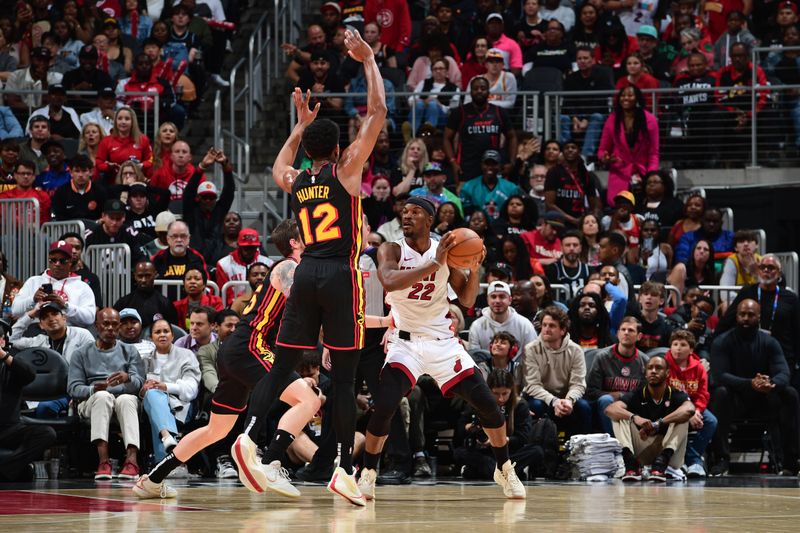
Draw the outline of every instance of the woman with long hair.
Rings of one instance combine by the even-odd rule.
[[[501,241],[501,246],[502,260],[510,266],[513,272],[512,281],[528,279],[534,272],[543,273],[543,269],[539,262],[531,259],[526,246],[522,238],[518,235],[509,234],[504,236]]]
[[[484,74],[487,70],[485,64],[487,55],[489,48],[488,39],[484,36],[478,36],[473,39],[465,61],[461,67],[461,89],[466,90],[470,80],[474,77]]]
[[[541,152],[541,163],[545,166],[548,171],[560,164],[562,160],[562,147],[560,141],[553,139],[544,141],[544,146]]]
[[[84,153],[90,158],[95,165],[96,169],[96,156],[98,147],[100,143],[105,136],[101,127],[95,123],[88,123],[83,126],[81,133],[79,142],[78,153]]]
[[[150,337],[155,346],[155,352],[143,359],[146,372],[146,380],[140,392],[143,408],[149,419],[154,453],[156,462],[161,461],[177,443],[175,437],[178,433],[178,423],[184,424],[190,422],[194,417],[192,402],[197,398],[201,373],[197,356],[190,350],[173,345],[174,337],[171,326],[167,320],[160,318],[152,324]]]
[[[172,147],[177,140],[180,140],[178,129],[174,123],[167,121],[161,123],[155,140],[153,154],[154,154],[153,167],[153,172],[162,166],[169,163]]]
[[[457,106],[459,102],[458,95],[441,95],[437,93],[449,93],[458,92],[458,87],[449,80],[447,75],[448,63],[443,57],[432,62],[431,67],[432,73],[430,77],[420,81],[414,89],[414,95],[408,97],[408,102],[410,109],[408,119],[411,125],[413,135],[417,135],[418,127],[424,123],[428,123],[437,128],[443,127],[446,123],[450,109]]]
[[[706,199],[698,193],[692,193],[687,199],[684,205],[683,214],[683,218],[677,221],[672,227],[669,234],[668,242],[671,246],[675,247],[682,236],[686,233],[698,230],[702,225],[702,220],[707,207]]]
[[[424,185],[422,178],[422,171],[429,161],[426,144],[422,138],[412,138],[405,146],[400,158],[400,170],[403,176],[402,180],[393,186],[392,193],[395,197],[402,193],[408,193],[410,190]]]
[[[672,263],[673,257],[673,248],[667,243],[662,241],[660,227],[655,219],[646,219],[640,226],[639,243],[639,264],[646,269],[646,279],[649,280],[655,276],[657,281],[661,281],[666,278]]]
[[[190,268],[184,273],[184,290],[187,296],[173,303],[178,317],[178,325],[187,331],[190,329],[189,318],[192,310],[200,306],[205,306],[210,307],[218,311],[222,310],[223,306],[221,298],[209,291],[207,287],[208,279],[204,269]]]
[[[566,305],[556,300],[554,295],[554,291],[548,278],[542,274],[533,274],[530,279],[536,292],[536,296],[538,303],[538,308],[541,310],[551,306],[556,306],[565,311],[569,310]]]
[[[674,197],[674,183],[667,170],[655,170],[647,173],[644,178],[644,197],[637,198],[636,211],[646,220],[654,220],[659,228],[667,229],[672,227],[680,218],[684,208],[683,202]]]
[[[689,260],[685,263],[677,263],[667,278],[669,284],[674,286],[683,294],[686,288],[704,285],[715,285],[717,278],[715,270],[714,259],[715,251],[711,242],[704,239],[700,239],[695,244],[692,250]]]
[[[601,263],[599,257],[599,247],[598,236],[600,232],[600,222],[595,214],[591,213],[586,213],[579,221],[578,228],[581,232],[583,237],[581,260],[592,267],[598,267]]]
[[[380,68],[384,67],[397,68],[397,59],[394,50],[381,42],[380,38],[381,34],[381,29],[379,24],[375,21],[364,24],[363,38],[372,49],[376,62]]]
[[[130,73],[133,66],[133,54],[130,48],[126,47],[121,38],[121,28],[119,22],[113,18],[108,18],[104,20],[103,28],[103,32],[108,39],[108,45],[107,56],[109,61],[118,63],[122,66],[125,73]]]
[[[614,343],[610,333],[610,320],[608,312],[600,295],[595,293],[585,293],[581,292],[574,298],[569,307],[568,316],[570,320],[570,339],[585,349],[594,348],[604,348]]]
[[[624,66],[624,61],[630,54],[638,49],[638,42],[635,36],[628,36],[624,27],[617,17],[613,17],[608,19],[604,22],[602,30],[599,34],[598,44],[594,49],[594,54],[596,62],[614,69],[617,78],[623,76]]]
[[[642,90],[650,90],[660,88],[660,82],[648,72],[646,64],[642,56],[638,52],[634,52],[625,58],[625,69],[626,75],[617,80],[616,87],[619,90],[629,86],[635,86]],[[654,95],[649,92],[643,96],[645,104],[647,110],[653,110]]]
[[[114,118],[114,125],[110,135],[102,139],[98,147],[96,155],[96,170],[108,183],[116,175],[120,165],[125,161],[135,161],[140,167],[145,176],[149,176],[152,170],[153,156],[149,138],[141,132],[135,112],[129,107],[122,107],[116,111]]]
[[[139,0],[124,0],[123,5],[123,11],[122,15],[119,19],[119,24],[122,32],[136,40],[140,47],[150,35],[154,21],[148,15],[146,11],[146,3],[144,9],[140,8],[140,4]]]
[[[694,27],[690,27],[681,30],[679,34],[681,47],[672,64],[671,69],[672,75],[675,77],[688,72],[688,60],[692,53],[698,52],[704,55],[709,65],[714,65],[714,59],[713,46],[708,38],[703,38],[700,30]]]
[[[432,227],[432,231],[438,235],[442,235],[457,228],[463,227],[464,221],[456,204],[452,202],[443,202],[437,209]]]
[[[609,168],[607,199],[609,205],[613,206],[616,195],[641,181],[641,177],[659,168],[659,133],[657,118],[646,110],[644,96],[637,86],[628,86],[619,91],[615,100],[615,110],[609,116],[604,126],[598,151],[601,161]]]
[[[67,22],[63,19],[54,21],[52,29],[53,33],[60,39],[61,45],[61,54],[71,69],[79,67],[79,57],[80,49],[85,45],[82,41],[76,38],[75,31],[71,29]]]
[[[378,174],[373,177],[371,188],[371,194],[362,200],[363,207],[363,211],[367,218],[370,227],[375,230],[385,223],[395,217],[393,206],[394,201],[391,192],[391,187],[389,178],[382,174]]]
[[[600,32],[598,28],[598,23],[599,13],[597,7],[591,3],[585,2],[579,9],[577,19],[572,31],[572,40],[576,48],[581,47],[586,47],[593,51],[598,45]]]
[[[500,208],[498,219],[492,222],[492,229],[500,240],[506,235],[519,235],[525,231],[529,231],[536,228],[539,217],[538,209],[535,202],[530,196],[517,194],[512,194],[508,199]]]

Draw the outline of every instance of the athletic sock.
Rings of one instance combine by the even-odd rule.
[[[666,448],[656,457],[652,465],[653,469],[664,471],[669,463],[674,453],[674,450]]]
[[[364,451],[364,468],[367,469],[377,470],[377,468],[381,453],[374,454]]]
[[[149,480],[155,483],[162,483],[166,476],[183,463],[175,457],[174,453],[169,453],[162,461],[158,463],[152,471],[148,475]]]
[[[295,438],[292,434],[282,429],[278,429],[275,434],[266,452],[263,457],[262,464],[269,464],[276,460],[281,460],[289,446],[294,442]]]
[[[509,460],[508,446],[506,445],[500,447],[492,447],[493,454],[494,454],[497,465],[497,470],[502,470],[503,465]]]
[[[636,470],[639,466],[638,462],[635,456],[629,448],[625,447],[622,450],[622,456],[625,466],[626,470]]]

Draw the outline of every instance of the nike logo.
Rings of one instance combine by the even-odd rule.
[[[405,258],[404,256],[403,261],[404,262],[405,262],[413,260],[413,258]]]

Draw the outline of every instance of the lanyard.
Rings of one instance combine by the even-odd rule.
[[[772,331],[773,326],[778,304],[779,294],[780,290],[780,286],[776,286],[776,290],[773,302],[772,312],[770,320],[770,326],[768,331]],[[757,294],[759,305],[761,304],[761,288],[759,284],[757,291]]]

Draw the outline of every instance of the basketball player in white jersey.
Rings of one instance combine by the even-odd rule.
[[[378,252],[378,276],[386,291],[395,331],[391,338],[378,390],[373,392],[374,410],[368,425],[364,464],[359,481],[361,492],[368,499],[374,499],[378,460],[388,433],[391,419],[401,400],[411,389],[420,375],[428,374],[436,380],[445,395],[458,395],[470,404],[478,414],[497,461],[494,477],[508,498],[525,498],[525,490],[509,460],[505,420],[491,392],[471,358],[450,329],[451,322],[448,318],[448,284],[452,287],[462,305],[469,307],[474,303],[479,287],[479,268],[486,251],[475,257],[468,276],[460,269],[449,269],[446,261],[448,252],[455,244],[454,234],[445,235],[439,243],[429,238],[435,210],[433,203],[421,197],[411,197],[407,201],[401,216],[404,239],[397,242],[382,244]]]

